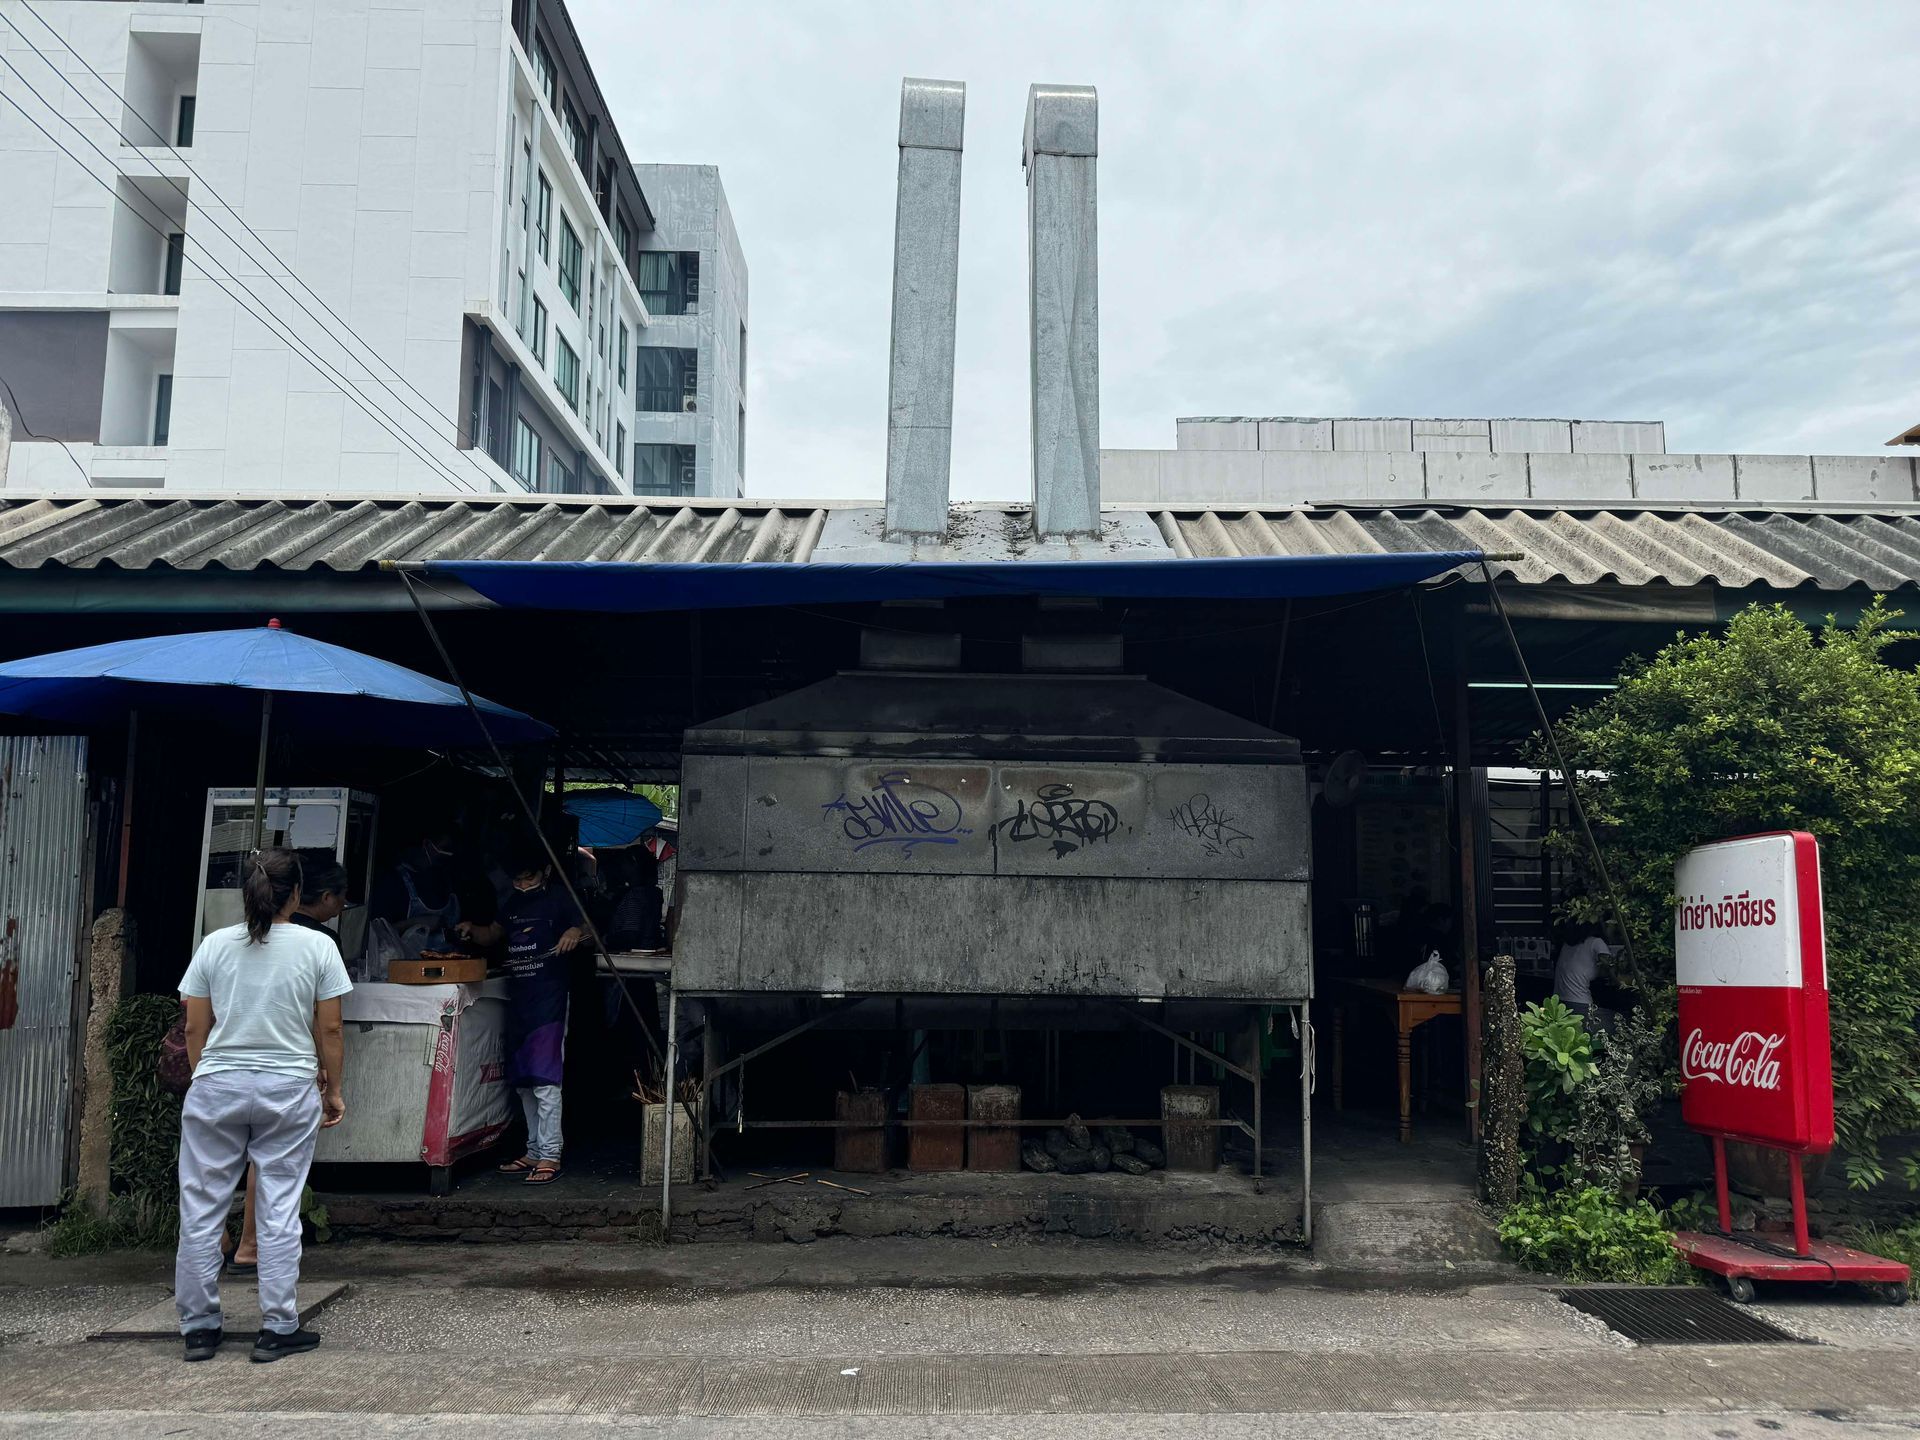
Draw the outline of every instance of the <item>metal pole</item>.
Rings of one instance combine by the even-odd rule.
[[[1297,1010],[1297,1029],[1301,1052],[1301,1109],[1303,1154],[1302,1165],[1303,1196],[1302,1205],[1302,1242],[1310,1246],[1312,1242],[1312,1163],[1311,1152],[1312,1130],[1311,1108],[1316,1060],[1314,1034],[1311,1026],[1308,1003],[1302,1001]]]
[[[273,697],[273,691],[263,691],[260,734],[257,763],[253,821],[253,849],[258,850],[263,844],[264,828],[266,775]]]
[[[1254,1150],[1254,1189],[1256,1194],[1264,1193],[1263,1119],[1264,1056],[1262,1014],[1262,1007],[1255,1006],[1251,1028],[1252,1050],[1251,1067],[1252,1071]]]
[[[1454,631],[1454,781],[1460,898],[1459,917],[1462,946],[1463,973],[1461,978],[1469,1138],[1478,1141],[1481,1132],[1480,1115],[1482,1042],[1481,1025],[1480,938],[1477,850],[1479,818],[1473,778],[1469,675],[1464,616],[1457,616]]]
[[[1568,767],[1519,643],[1489,562],[1503,556],[1487,555],[1480,562],[1494,609],[1500,618],[1519,669],[1535,708],[1537,717],[1567,792],[1570,810],[1580,827],[1620,929],[1629,972],[1639,974],[1630,930],[1614,884],[1608,871],[1577,790],[1574,774]]]
[[[663,1245],[670,1243],[671,1207],[671,1181],[673,1165],[673,1146],[676,1075],[678,1060],[677,990],[668,975],[668,1006],[663,1114],[661,1220],[661,1241]]]
[[[138,724],[138,711],[130,711],[123,787],[116,906],[124,911],[128,898],[131,842],[132,843]]]

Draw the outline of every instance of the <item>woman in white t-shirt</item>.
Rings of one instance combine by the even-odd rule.
[[[1582,1016],[1590,1015],[1593,1007],[1592,987],[1597,976],[1601,959],[1612,955],[1612,948],[1600,938],[1596,927],[1578,925],[1569,931],[1556,959],[1554,978],[1554,992],[1571,1011]]]
[[[224,1230],[234,1195],[251,1161],[257,1172],[258,1287],[263,1321],[250,1358],[262,1363],[317,1347],[320,1337],[299,1328],[296,1292],[301,1254],[300,1203],[319,1130],[344,1118],[341,999],[352,987],[332,937],[288,922],[300,902],[301,866],[293,850],[265,849],[249,855],[241,889],[245,922],[209,934],[196,952],[179,986],[187,1010],[187,1046],[194,1077],[183,1108],[180,1154],[180,1232],[174,1292],[188,1361],[211,1359],[223,1337],[218,1281]]]

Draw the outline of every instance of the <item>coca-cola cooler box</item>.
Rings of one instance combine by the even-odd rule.
[[[1834,1140],[1830,1039],[1818,848],[1812,834],[1779,831],[1698,846],[1677,864],[1676,948],[1683,1118],[1694,1129],[1801,1153],[1825,1153]]]

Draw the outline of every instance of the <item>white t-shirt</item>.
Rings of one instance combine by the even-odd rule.
[[[330,935],[288,923],[274,923],[262,943],[251,943],[243,924],[209,933],[197,950],[178,988],[183,996],[210,999],[215,1020],[194,1075],[234,1071],[265,1071],[314,1078],[319,1070],[314,1035],[314,1008],[320,1001],[345,995],[353,988],[337,948]]]
[[[1600,957],[1612,955],[1611,947],[1597,937],[1590,937],[1581,941],[1563,946],[1557,957],[1554,976],[1554,991],[1565,1005],[1572,1006],[1577,1004],[1592,1005],[1591,986],[1597,975]]]

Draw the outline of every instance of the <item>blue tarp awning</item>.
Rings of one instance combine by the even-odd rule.
[[[1482,558],[1478,550],[1328,555],[1098,561],[905,562],[882,564],[791,563],[430,561],[423,566],[429,576],[458,581],[502,607],[627,613],[986,596],[1056,595],[1109,598],[1263,599],[1331,596],[1403,587]]]

